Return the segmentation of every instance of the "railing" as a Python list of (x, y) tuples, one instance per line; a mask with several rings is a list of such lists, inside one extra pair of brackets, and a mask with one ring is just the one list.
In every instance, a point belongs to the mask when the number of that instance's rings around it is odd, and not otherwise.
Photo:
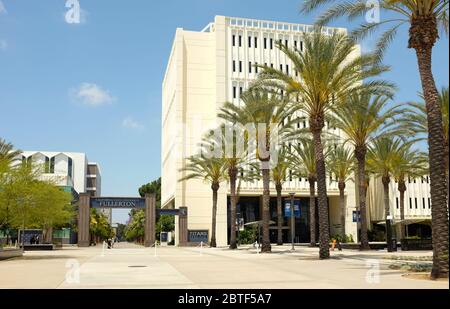
[[(231, 26), (240, 27), (248, 27), (258, 29), (278, 31), (303, 32), (308, 33), (314, 31), (314, 26), (310, 25), (302, 24), (297, 24), (291, 23), (260, 20), (241, 18), (229, 17), (231, 18), (227, 18), (227, 24)], [(331, 34), (336, 31), (341, 32), (347, 32), (346, 28), (323, 27), (321, 31), (327, 34)]]

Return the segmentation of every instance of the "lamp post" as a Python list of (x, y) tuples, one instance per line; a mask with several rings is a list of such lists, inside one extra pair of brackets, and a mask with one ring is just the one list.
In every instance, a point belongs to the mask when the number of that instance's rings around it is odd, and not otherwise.
[(295, 250), (294, 246), (295, 234), (295, 223), (294, 204), (294, 198), (295, 192), (291, 192), (289, 193), (290, 197), (291, 216), (291, 243), (292, 247), (291, 250)]

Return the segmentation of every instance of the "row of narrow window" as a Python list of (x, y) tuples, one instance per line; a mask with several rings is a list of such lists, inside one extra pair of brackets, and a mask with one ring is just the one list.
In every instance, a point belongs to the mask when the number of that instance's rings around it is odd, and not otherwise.
[[(412, 198), (409, 198), (409, 209), (413, 209), (413, 202)], [(414, 205), (415, 209), (418, 209), (418, 199), (416, 198), (414, 198)], [(424, 198), (422, 198), (422, 205), (423, 209), (426, 209), (426, 199)], [(427, 203), (428, 209), (431, 209), (431, 200), (429, 197)], [(397, 196), (396, 201), (396, 208), (399, 209), (399, 199)]]
[[(427, 177), (421, 177), (421, 183), (427, 183), (428, 185), (429, 181), (429, 176), (425, 176)], [(416, 183), (416, 178), (414, 178), (408, 177), (408, 183)], [(399, 181), (395, 180), (395, 184), (396, 183)]]
[[(237, 35), (233, 34), (232, 37), (232, 46), (235, 47), (235, 46), (242, 47), (243, 40), (242, 39), (242, 35)], [(248, 38), (247, 42), (248, 48), (258, 48), (258, 37), (256, 37), (248, 36)], [(272, 38), (265, 38), (264, 36), (263, 41), (263, 48), (266, 49), (270, 49), (272, 50), (274, 46), (274, 39)], [(294, 40), (294, 48), (303, 51), (303, 42), (301, 41)], [(284, 45), (287, 49), (289, 46), (289, 42), (286, 38), (284, 41)], [(280, 39), (278, 41), (280, 45), (282, 45), (284, 40)]]
[[(243, 69), (243, 65), (242, 61), (238, 61), (234, 60), (232, 62), (232, 71), (242, 73)], [(258, 62), (252, 63), (250, 60), (248, 63), (248, 73), (253, 73), (258, 74)], [(284, 65), (280, 63), (280, 71), (281, 71), (285, 72), (288, 76), (290, 73), (290, 69), (288, 64)], [(298, 76), (298, 71), (294, 69), (295, 73), (295, 76)], [(272, 62), (269, 67), (274, 68), (274, 64)], [(268, 66), (268, 62), (263, 64), (267, 67)]]

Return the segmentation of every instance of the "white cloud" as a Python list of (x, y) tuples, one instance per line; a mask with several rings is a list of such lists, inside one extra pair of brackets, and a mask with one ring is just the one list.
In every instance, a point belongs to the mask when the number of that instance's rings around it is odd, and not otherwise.
[(2, 1), (3, 0), (0, 0), (0, 14), (6, 14), (7, 12), (7, 11)]
[(71, 90), (71, 95), (76, 101), (80, 101), (84, 104), (91, 106), (98, 106), (106, 104), (110, 104), (116, 100), (113, 96), (111, 96), (107, 90), (103, 90), (100, 86), (92, 83), (85, 83), (87, 82), (81, 84), (78, 88)]
[(0, 39), (0, 51), (6, 50), (8, 46), (7, 41), (2, 39)]
[(122, 122), (122, 126), (129, 129), (140, 130), (141, 130), (145, 127), (142, 124), (135, 120), (130, 116), (127, 116)]

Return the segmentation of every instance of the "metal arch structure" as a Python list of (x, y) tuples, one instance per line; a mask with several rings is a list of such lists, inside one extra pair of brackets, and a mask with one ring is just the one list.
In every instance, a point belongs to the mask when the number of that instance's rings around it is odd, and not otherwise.
[(187, 207), (181, 207), (177, 209), (156, 209), (156, 198), (154, 194), (147, 194), (144, 198), (138, 197), (92, 197), (87, 193), (81, 193), (79, 198), (78, 217), (78, 247), (88, 247), (90, 243), (89, 222), (90, 224), (90, 208), (105, 208), (126, 209), (130, 208), (143, 209), (145, 212), (145, 218), (144, 229), (145, 233), (144, 240), (144, 247), (151, 247), (155, 242), (155, 235), (156, 219), (161, 215), (179, 215), (178, 225), (179, 241), (179, 246), (186, 246), (188, 242), (187, 217)]

